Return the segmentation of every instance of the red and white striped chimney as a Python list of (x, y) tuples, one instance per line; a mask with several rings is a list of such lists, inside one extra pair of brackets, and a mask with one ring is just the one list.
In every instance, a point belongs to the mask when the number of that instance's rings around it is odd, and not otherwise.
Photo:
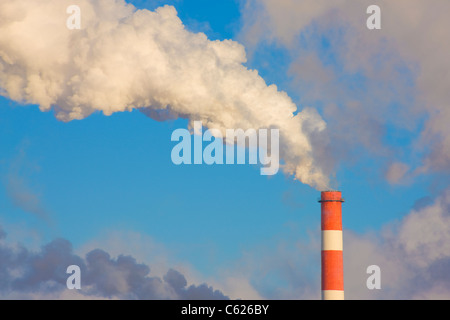
[(321, 193), (321, 198), (319, 202), (321, 203), (321, 219), (322, 241), (321, 264), (322, 271), (321, 275), (322, 289), (322, 300), (344, 300), (344, 287), (343, 264), (343, 246), (342, 223), (342, 212), (341, 210), (343, 201), (340, 191), (327, 191)]

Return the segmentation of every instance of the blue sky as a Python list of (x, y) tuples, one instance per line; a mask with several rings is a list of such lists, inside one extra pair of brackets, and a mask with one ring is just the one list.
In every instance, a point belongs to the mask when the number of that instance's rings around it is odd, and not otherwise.
[[(270, 256), (276, 257), (285, 243), (294, 256), (302, 253), (297, 244), (315, 248), (310, 234), (317, 235), (320, 227), (320, 206), (317, 202), (320, 192), (280, 172), (274, 177), (260, 176), (259, 167), (250, 165), (198, 166), (177, 166), (172, 163), (170, 156), (175, 143), (170, 140), (173, 130), (187, 127), (187, 120), (181, 119), (158, 122), (137, 111), (115, 113), (108, 117), (98, 111), (85, 119), (66, 122), (58, 121), (53, 111), (41, 112), (37, 105), (25, 105), (7, 97), (1, 97), (0, 103), (0, 223), (10, 239), (34, 248), (58, 238), (64, 238), (71, 242), (75, 250), (81, 250), (111, 232), (133, 232), (148, 237), (165, 248), (174, 262), (187, 265), (199, 282), (219, 279), (226, 269), (231, 274), (248, 259), (265, 261)], [(391, 64), (391, 56), (380, 58), (382, 67), (374, 71), (363, 64), (352, 67), (343, 51), (344, 44), (326, 42), (333, 32), (313, 25), (294, 34), (295, 40), (286, 45), (281, 35), (258, 32), (256, 41), (249, 32), (252, 1), (248, 1), (250, 7), (246, 8), (243, 1), (178, 0), (174, 1), (129, 1), (139, 9), (153, 10), (161, 4), (174, 5), (187, 30), (205, 33), (210, 40), (234, 39), (246, 46), (248, 57), (247, 66), (258, 71), (268, 84), (276, 84), (279, 90), (285, 91), (301, 109), (305, 106), (315, 107), (330, 127), (329, 136), (346, 151), (330, 154), (335, 157), (332, 178), (345, 198), (343, 221), (345, 230), (362, 237), (372, 234), (380, 235), (392, 223), (400, 223), (412, 210), (430, 206), (448, 186), (445, 171), (433, 170), (416, 175), (412, 172), (421, 166), (428, 153), (427, 147), (419, 148), (416, 142), (422, 135), (427, 116), (415, 116), (405, 124), (400, 118), (403, 112), (410, 113), (418, 99), (408, 94), (417, 90), (417, 75), (411, 65), (396, 64), (400, 71), (385, 75)], [(304, 292), (292, 289), (283, 268), (272, 267), (269, 271), (249, 276), (249, 282), (261, 297), (301, 297)], [(320, 59), (323, 69), (331, 76), (322, 87), (320, 80), (301, 79), (295, 71), (294, 61), (312, 53)], [(357, 140), (364, 134), (349, 121), (333, 122), (333, 113), (329, 107), (333, 99), (344, 116), (356, 110), (356, 117), (367, 117), (369, 124), (376, 124), (377, 132), (367, 127), (368, 140)], [(314, 288), (319, 274), (319, 262), (316, 255), (305, 250), (305, 261), (295, 266), (305, 268), (298, 283)], [(409, 169), (394, 184), (385, 176), (390, 165), (396, 162), (406, 163)], [(406, 95), (393, 100), (384, 79), (395, 81), (394, 95), (401, 93)], [(348, 100), (360, 101), (362, 106), (355, 109), (345, 107)], [(369, 101), (381, 105), (379, 109), (367, 111)], [(400, 119), (384, 119), (390, 112)], [(267, 29), (276, 24), (275, 19), (267, 22)], [(260, 8), (253, 12), (257, 20), (259, 12)], [(280, 294), (278, 287), (288, 290)], [(374, 59), (374, 55), (368, 54), (367, 59)], [(303, 73), (306, 65), (300, 64)]]

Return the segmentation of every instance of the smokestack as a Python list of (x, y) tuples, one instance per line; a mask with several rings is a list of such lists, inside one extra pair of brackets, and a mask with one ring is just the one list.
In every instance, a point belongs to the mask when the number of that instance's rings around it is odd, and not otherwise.
[(343, 264), (343, 247), (342, 224), (342, 214), (341, 210), (343, 199), (340, 191), (326, 191), (321, 193), (321, 198), (319, 201), (321, 204), (321, 219), (322, 241), (321, 266), (322, 300), (344, 300), (344, 287)]

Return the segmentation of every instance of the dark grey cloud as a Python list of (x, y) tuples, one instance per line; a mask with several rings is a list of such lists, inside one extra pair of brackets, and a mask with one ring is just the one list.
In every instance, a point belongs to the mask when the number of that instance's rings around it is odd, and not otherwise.
[[(73, 252), (72, 244), (64, 239), (56, 239), (44, 246), (37, 252), (33, 252), (22, 246), (16, 247), (9, 246), (3, 241), (0, 245), (0, 295), (4, 297), (26, 297), (31, 294), (35, 297), (50, 295), (57, 297), (67, 289), (66, 284), (67, 279), (70, 275), (66, 273), (67, 267), (71, 265), (79, 265), (81, 272), (81, 290), (76, 291), (87, 299), (91, 298), (138, 299), (146, 300), (183, 299), (191, 300), (202, 299), (210, 300), (229, 299), (223, 293), (205, 284), (188, 286), (185, 276), (178, 271), (170, 269), (163, 278), (150, 275), (150, 267), (144, 263), (139, 263), (131, 256), (120, 255), (116, 258), (112, 257), (106, 252), (100, 249), (91, 250), (84, 259)], [(6, 234), (0, 226), (0, 239), (5, 238)]]
[[(12, 280), (9, 288), (15, 291), (44, 292), (51, 292), (65, 287), (68, 276), (66, 273), (67, 266), (74, 265), (84, 266), (81, 258), (73, 254), (71, 243), (63, 239), (57, 239), (42, 247), (41, 252), (35, 253), (31, 252), (24, 248), (21, 248), (22, 259), (19, 260), (15, 268), (8, 268), (12, 272), (17, 271), (17, 268), (22, 271), (22, 275)], [(14, 252), (10, 251), (10, 255), (14, 256)], [(7, 247), (2, 250), (8, 250)], [(9, 267), (7, 264), (5, 267)]]
[(211, 287), (206, 284), (202, 284), (198, 286), (190, 285), (192, 286), (187, 287), (187, 282), (184, 276), (176, 270), (170, 269), (164, 277), (164, 281), (166, 281), (176, 292), (180, 298), (187, 300), (189, 299), (200, 300), (210, 299), (215, 300), (223, 300), (228, 298), (222, 294), (219, 290), (215, 290)]

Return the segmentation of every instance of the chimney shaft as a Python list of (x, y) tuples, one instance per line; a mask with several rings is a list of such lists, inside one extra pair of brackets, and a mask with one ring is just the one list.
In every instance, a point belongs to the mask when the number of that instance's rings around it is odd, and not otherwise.
[(321, 193), (321, 219), (322, 241), (321, 264), (322, 300), (344, 300), (344, 287), (343, 264), (343, 247), (342, 224), (342, 214), (341, 210), (343, 201), (340, 191), (327, 191)]

